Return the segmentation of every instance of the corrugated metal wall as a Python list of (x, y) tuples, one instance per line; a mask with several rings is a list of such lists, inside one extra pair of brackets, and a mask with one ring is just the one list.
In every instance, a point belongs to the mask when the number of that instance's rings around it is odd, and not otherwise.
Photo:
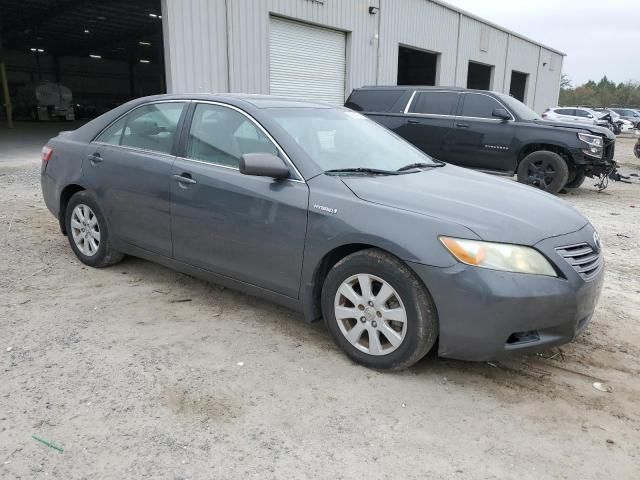
[[(399, 45), (439, 53), (438, 85), (466, 86), (468, 62), (474, 61), (494, 66), (492, 89), (508, 93), (512, 69), (529, 74), (526, 103), (540, 111), (557, 103), (562, 63), (561, 55), (434, 0), (162, 0), (168, 87), (171, 92), (203, 91), (222, 92), (269, 93), (269, 18), (274, 15), (346, 32), (347, 69), (345, 83), (346, 96), (353, 88), (375, 84), (396, 84)], [(371, 6), (381, 8), (376, 15), (368, 14)]]

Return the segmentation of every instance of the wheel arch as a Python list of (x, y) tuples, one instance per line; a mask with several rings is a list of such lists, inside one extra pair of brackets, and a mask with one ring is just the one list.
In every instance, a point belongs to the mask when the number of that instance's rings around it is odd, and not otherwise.
[(58, 218), (61, 230), (61, 232), (66, 236), (66, 227), (65, 223), (66, 211), (67, 206), (72, 196), (76, 193), (80, 191), (84, 191), (87, 189), (79, 184), (73, 183), (65, 186), (60, 195), (59, 206), (59, 210)]
[(387, 248), (381, 247), (370, 242), (359, 243), (359, 242), (341, 244), (326, 252), (317, 263), (309, 279), (303, 284), (301, 293), (302, 309), (304, 315), (305, 321), (310, 323), (322, 318), (321, 299), (321, 294), (325, 279), (330, 270), (341, 260), (347, 256), (362, 250), (373, 249), (379, 250), (396, 258), (401, 262), (416, 275), (416, 277), (427, 291), (428, 289), (423, 281), (405, 260), (400, 256)]
[(559, 155), (564, 159), (570, 170), (575, 168), (576, 164), (569, 148), (564, 145), (544, 142), (532, 142), (522, 147), (518, 154), (516, 167), (516, 171), (522, 160), (528, 155), (537, 151), (550, 151)]

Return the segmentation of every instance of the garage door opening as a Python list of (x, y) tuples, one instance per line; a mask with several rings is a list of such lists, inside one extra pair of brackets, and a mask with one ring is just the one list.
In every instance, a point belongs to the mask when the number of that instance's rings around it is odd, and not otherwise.
[(346, 54), (346, 38), (343, 32), (272, 17), (270, 23), (270, 41), (269, 90), (272, 95), (293, 97), (321, 101), (336, 105), (344, 105), (345, 96)]
[(489, 65), (482, 64), (474, 62), (469, 62), (468, 69), (467, 84), (467, 88), (481, 90), (491, 90), (492, 86), (493, 74), (494, 67)]
[(30, 1), (27, 9), (23, 0), (3, 0), (0, 4), (0, 30), (2, 49), (0, 53), (6, 66), (11, 101), (15, 119), (44, 122), (93, 118), (133, 98), (166, 92), (161, 4), (160, 0), (143, 0), (134, 2), (119, 0), (105, 2), (96, 0), (55, 2), (41, 0)]
[(398, 56), (398, 66), (397, 85), (417, 85), (434, 86), (437, 82), (437, 76), (438, 54), (419, 50), (402, 46), (400, 46)]
[(515, 98), (524, 103), (525, 102), (526, 92), (529, 74), (516, 71), (512, 71), (510, 87), (510, 94)]

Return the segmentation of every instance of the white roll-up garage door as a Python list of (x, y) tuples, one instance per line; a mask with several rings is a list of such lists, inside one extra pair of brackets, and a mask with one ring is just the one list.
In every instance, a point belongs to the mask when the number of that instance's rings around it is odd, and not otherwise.
[(322, 101), (337, 105), (344, 105), (345, 83), (345, 33), (272, 17), (270, 21), (270, 93), (274, 95), (294, 97)]

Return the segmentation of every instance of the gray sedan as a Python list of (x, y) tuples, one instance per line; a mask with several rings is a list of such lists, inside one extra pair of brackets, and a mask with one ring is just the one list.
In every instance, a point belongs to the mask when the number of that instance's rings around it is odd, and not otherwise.
[(71, 132), (63, 132), (43, 147), (42, 188), (45, 200), (79, 260), (92, 267), (106, 267), (130, 254), (297, 309), (308, 322), (323, 318), (336, 343), (354, 360), (375, 369), (400, 369), (414, 364), (436, 345), (439, 355), (456, 359), (487, 360), (562, 344), (572, 340), (591, 320), (603, 280), (603, 258), (597, 233), (587, 219), (563, 201), (534, 188), (435, 161), (389, 131), (358, 113), (321, 104), (263, 96), (168, 95), (136, 99)]

